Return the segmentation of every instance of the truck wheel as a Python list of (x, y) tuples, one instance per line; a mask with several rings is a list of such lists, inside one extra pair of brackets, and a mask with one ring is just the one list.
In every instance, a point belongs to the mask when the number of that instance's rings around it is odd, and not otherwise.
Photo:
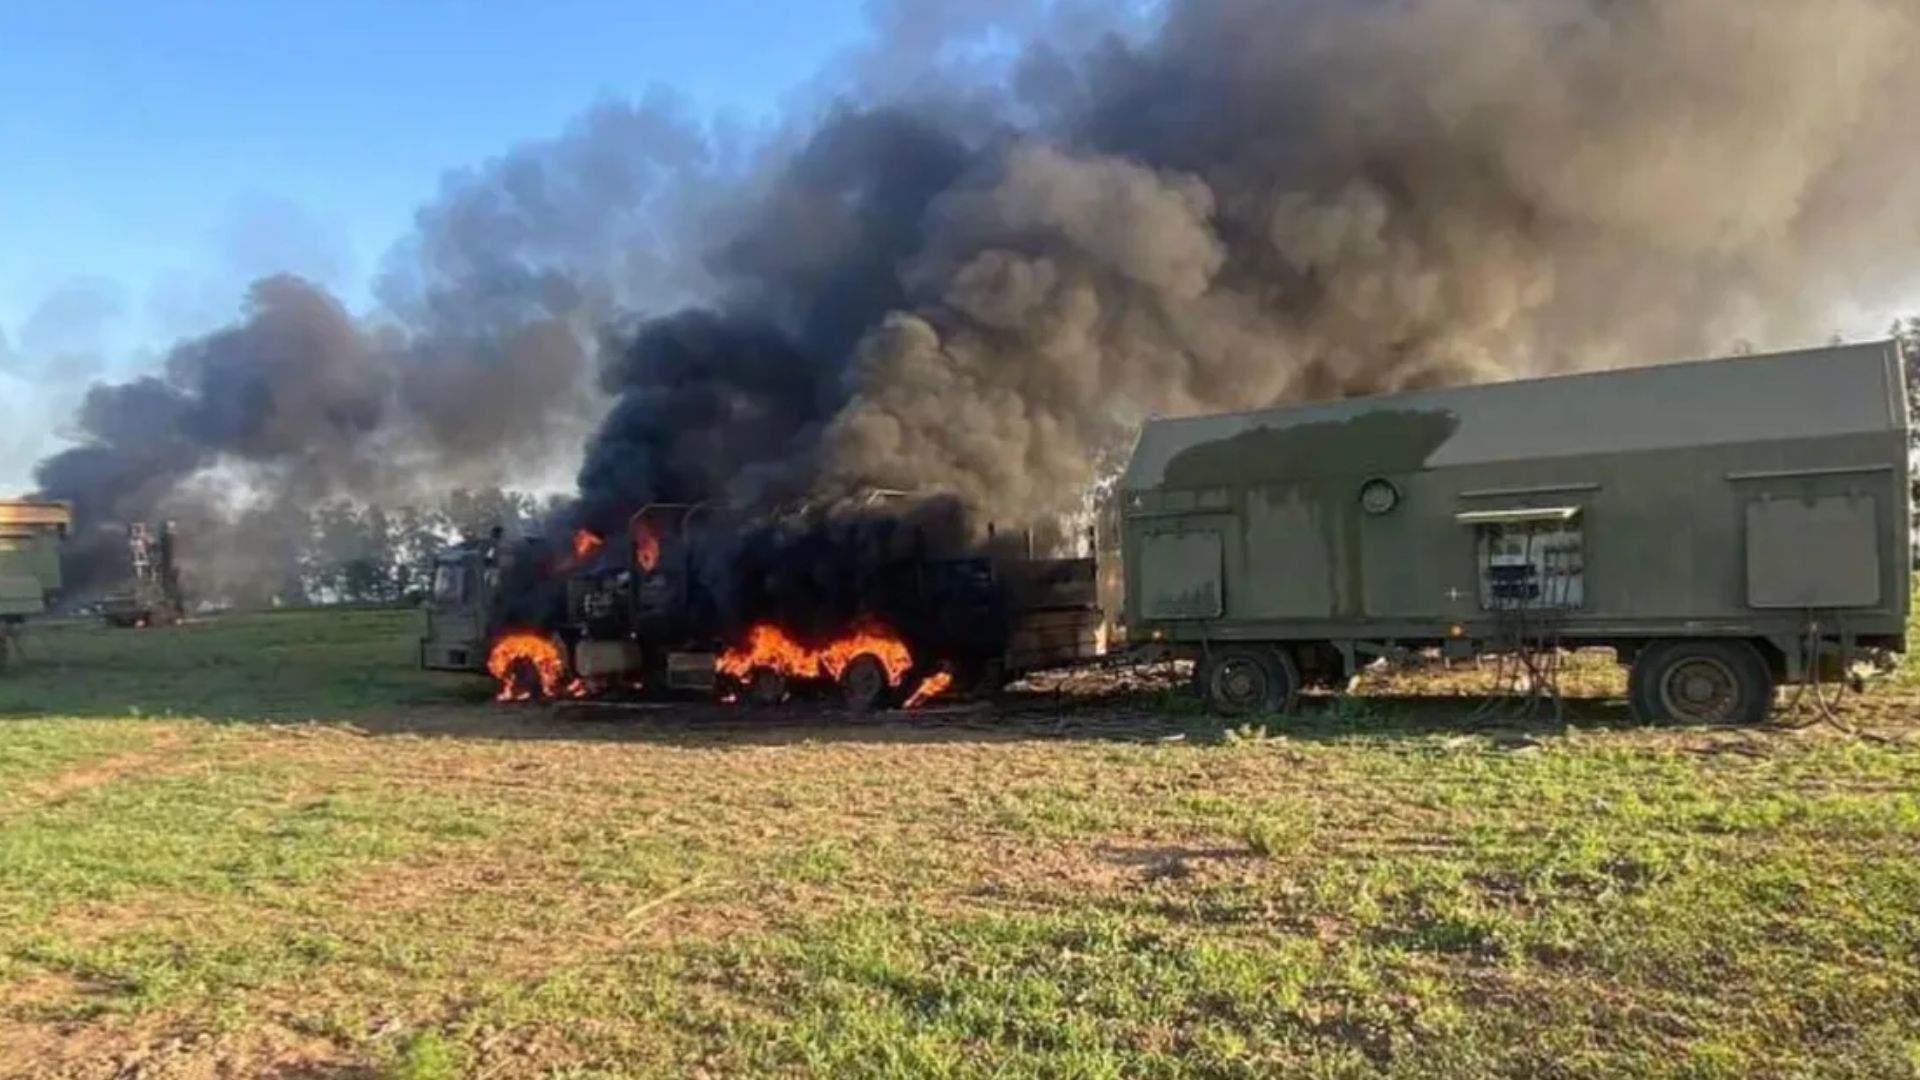
[(522, 702), (544, 703), (546, 699), (546, 688), (537, 665), (530, 659), (523, 657), (514, 661), (509, 668), (503, 689), (507, 696), (503, 700)]
[(854, 713), (868, 713), (883, 706), (891, 685), (884, 663), (871, 654), (862, 654), (849, 662), (842, 673), (841, 684), (847, 708)]
[(1202, 662), (1199, 672), (1207, 701), (1216, 712), (1230, 716), (1289, 712), (1293, 708), (1300, 683), (1299, 673), (1291, 657), (1281, 649), (1236, 646), (1218, 650)]
[(789, 694), (786, 676), (775, 669), (762, 667), (749, 672), (745, 695), (750, 705), (759, 708), (773, 708), (783, 703)]
[(1772, 705), (1773, 679), (1762, 656), (1747, 642), (1719, 640), (1677, 640), (1652, 644), (1639, 651), (1629, 676), (1629, 700), (1635, 716), (1642, 722), (1729, 725), (1753, 725), (1765, 722)]
[(1001, 694), (1010, 683), (1004, 660), (996, 658), (986, 661), (980, 668), (980, 673), (977, 680), (978, 692), (990, 696)]

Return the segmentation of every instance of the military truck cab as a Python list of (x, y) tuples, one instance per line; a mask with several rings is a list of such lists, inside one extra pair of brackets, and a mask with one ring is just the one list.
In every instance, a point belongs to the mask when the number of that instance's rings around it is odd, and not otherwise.
[(419, 644), (421, 667), (430, 670), (473, 673), (484, 672), (493, 628), (494, 594), (499, 582), (490, 544), (465, 544), (441, 555), (435, 562), (430, 592), (425, 604), (425, 632)]

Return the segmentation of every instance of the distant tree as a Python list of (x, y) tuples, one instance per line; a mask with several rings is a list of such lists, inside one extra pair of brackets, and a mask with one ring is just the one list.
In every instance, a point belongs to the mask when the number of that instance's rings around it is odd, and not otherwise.
[(314, 530), (311, 512), (287, 501), (245, 509), (230, 527), (189, 527), (181, 543), (190, 556), (187, 586), (189, 603), (205, 602), (248, 609), (311, 604), (307, 577), (307, 558)]
[(350, 599), (357, 602), (391, 602), (398, 599), (397, 572), (394, 563), (396, 553), (391, 522), (388, 513), (379, 506), (368, 506), (361, 511), (363, 547), (347, 564), (345, 591)]
[(312, 591), (328, 600), (361, 603), (382, 602), (396, 598), (394, 587), (392, 531), (385, 510), (341, 501), (322, 505), (313, 514), (312, 546), (305, 561)]
[(396, 599), (413, 599), (421, 597), (430, 586), (434, 561), (447, 543), (453, 531), (444, 510), (405, 505), (390, 514), (391, 571), (394, 579), (393, 588)]
[(391, 581), (381, 560), (371, 556), (362, 556), (349, 559), (338, 568), (338, 592), (341, 599), (351, 603), (373, 603), (389, 600)]
[(509, 491), (496, 487), (475, 489), (456, 489), (447, 496), (444, 511), (449, 527), (462, 539), (485, 537), (496, 526), (511, 536), (524, 536), (538, 531), (541, 517), (539, 501), (527, 493)]
[(287, 502), (247, 511), (233, 529), (202, 523), (189, 534), (201, 540), (188, 585), (195, 600), (246, 607), (341, 603), (393, 603), (418, 601), (430, 590), (435, 560), (450, 543), (484, 536), (497, 526), (508, 536), (532, 535), (567, 504), (563, 497), (547, 499), (495, 487), (450, 492), (436, 505), (375, 506), (340, 499), (304, 509)]

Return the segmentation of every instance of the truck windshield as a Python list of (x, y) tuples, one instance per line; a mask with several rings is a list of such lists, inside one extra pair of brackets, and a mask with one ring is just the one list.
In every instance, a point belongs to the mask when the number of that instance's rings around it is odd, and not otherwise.
[(465, 601), (465, 566), (459, 562), (443, 562), (436, 566), (432, 595), (435, 604), (456, 605)]

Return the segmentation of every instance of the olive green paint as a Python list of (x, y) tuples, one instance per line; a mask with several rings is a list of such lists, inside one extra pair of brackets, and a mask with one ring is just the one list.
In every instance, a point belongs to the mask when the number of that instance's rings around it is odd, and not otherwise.
[(1274, 484), (1360, 473), (1381, 475), (1417, 471), (1459, 428), (1459, 418), (1444, 410), (1381, 410), (1341, 420), (1311, 422), (1293, 426), (1259, 426), (1230, 437), (1200, 444), (1182, 451), (1167, 464), (1162, 482), (1168, 489), (1192, 489), (1233, 485)]
[(46, 598), (62, 586), (60, 550), (68, 520), (68, 513), (64, 506), (57, 504), (0, 501), (0, 618), (14, 619), (42, 613), (46, 605)]
[[(1890, 342), (1756, 357), (1660, 366), (1149, 423), (1121, 485), (1128, 622), (1133, 635), (1191, 642), (1238, 640), (1443, 640), (1458, 626), (1467, 636), (1491, 636), (1493, 619), (1481, 610), (1475, 528), (1457, 516), (1474, 511), (1577, 508), (1585, 551), (1584, 605), (1560, 618), (1564, 638), (1609, 643), (1680, 634), (1790, 640), (1804, 629), (1809, 612), (1776, 606), (1783, 595), (1840, 600), (1822, 622), (1883, 643), (1902, 644), (1911, 587), (1906, 396), (1899, 359)], [(1846, 530), (1805, 528), (1750, 538), (1749, 520), (1798, 521), (1750, 512), (1754, 503), (1785, 500), (1849, 508)], [(1189, 581), (1209, 573), (1219, 578), (1220, 616), (1166, 621), (1152, 615), (1179, 597), (1142, 594), (1142, 581)], [(1143, 569), (1142, 562), (1191, 556), (1192, 546), (1143, 545), (1145, 536), (1199, 532), (1220, 537), (1218, 566)], [(1374, 478), (1391, 481), (1401, 496), (1391, 512), (1370, 515), (1361, 505), (1361, 487)], [(1792, 569), (1863, 558), (1872, 565), (1824, 575)]]

